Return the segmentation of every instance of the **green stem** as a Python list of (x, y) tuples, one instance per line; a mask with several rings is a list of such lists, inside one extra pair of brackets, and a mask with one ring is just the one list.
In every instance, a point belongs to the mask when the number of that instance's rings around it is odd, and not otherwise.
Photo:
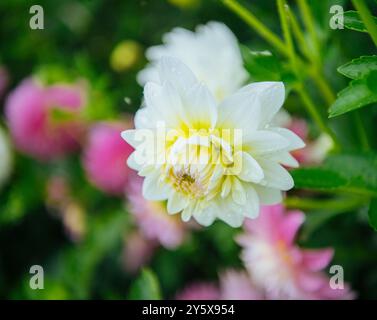
[[(285, 43), (277, 36), (272, 32), (249, 11), (235, 0), (222, 0), (225, 6), (242, 18), (245, 22), (255, 30), (268, 42), (273, 46), (282, 54), (290, 59), (292, 67), (298, 79), (302, 80), (302, 75), (299, 70), (299, 66), (306, 66), (300, 58), (296, 56), (287, 18), (287, 14), (289, 9), (285, 2), (286, 1), (278, 1), (278, 7), (282, 23), (282, 27), (285, 39)], [(333, 139), (334, 147), (337, 151), (340, 147), (340, 146), (336, 137), (332, 131), (327, 125), (311, 100), (309, 95), (304, 91), (304, 87), (302, 83), (296, 88), (302, 100), (310, 115), (316, 123), (318, 127), (329, 135)], [(321, 83), (320, 87), (326, 92), (327, 100), (333, 99), (329, 94), (330, 91), (325, 89), (325, 79), (318, 79), (321, 77), (319, 73), (315, 73), (315, 78), (317, 83)]]
[(377, 46), (377, 26), (367, 6), (364, 1), (365, 0), (352, 0), (353, 5), (354, 5), (358, 12), (362, 20), (372, 39), (375, 45)]
[(320, 65), (320, 51), (321, 49), (320, 42), (317, 35), (314, 20), (309, 7), (306, 0), (297, 0), (298, 4), (303, 20), (305, 26), (308, 31), (313, 43), (314, 48), (312, 48), (313, 50), (313, 55), (318, 65)]
[(307, 59), (308, 60), (313, 62), (316, 59), (314, 59), (312, 51), (310, 51), (307, 45), (305, 37), (302, 31), (302, 29), (297, 19), (290, 8), (288, 6), (287, 11), (289, 15), (289, 19), (293, 34), (294, 35), (296, 39), (301, 52), (302, 52)]
[(278, 0), (277, 2), (280, 19), (285, 41), (292, 67), (298, 79), (300, 80), (301, 84), (297, 86), (297, 91), (301, 98), (308, 112), (313, 119), (317, 124), (320, 129), (328, 134), (332, 138), (334, 145), (335, 149), (339, 149), (339, 144), (335, 135), (331, 129), (327, 125), (323, 118), (312, 101), (309, 95), (305, 91), (301, 75), (298, 67), (295, 50), (293, 43), (291, 34), (288, 22), (289, 10), (285, 0)]
[[(289, 57), (290, 54), (286, 49), (284, 42), (282, 42), (278, 36), (271, 31), (260, 21), (256, 18), (254, 14), (241, 5), (235, 0), (222, 0), (225, 6), (235, 13), (257, 32), (263, 38), (275, 48), (278, 52), (287, 57)], [(314, 67), (311, 75), (325, 98), (327, 104), (330, 106), (335, 99), (335, 95), (332, 93), (331, 89), (322, 76), (317, 67)], [(302, 51), (307, 51), (306, 56), (309, 57), (307, 46), (304, 38), (301, 32), (299, 32), (300, 28), (296, 20), (292, 18), (292, 24), (296, 34), (300, 39), (300, 46)], [(298, 65), (306, 67), (303, 61), (297, 57), (296, 60)], [(313, 61), (313, 58), (310, 59)]]
[(300, 50), (305, 56), (312, 64), (312, 66), (309, 71), (311, 76), (322, 93), (327, 105), (331, 105), (335, 100), (335, 95), (330, 86), (327, 82), (321, 70), (322, 66), (318, 62), (318, 60), (313, 52), (313, 50), (309, 50), (306, 42), (305, 37), (299, 24), (296, 17), (291, 10), (287, 6), (287, 10), (289, 17), (289, 19), (293, 34), (295, 37), (299, 46)]
[(361, 118), (360, 110), (356, 110), (355, 112), (354, 110), (354, 115), (353, 119), (354, 119), (360, 142), (362, 147), (364, 151), (366, 151), (370, 150), (370, 145), (369, 143), (367, 134)]
[(310, 71), (310, 73), (313, 79), (322, 93), (327, 105), (330, 106), (332, 105), (336, 98), (336, 96), (332, 89), (326, 80), (322, 72), (322, 71), (315, 67)]
[(294, 72), (299, 79), (301, 79), (301, 75), (299, 71), (295, 50), (290, 29), (288, 22), (287, 15), (288, 17), (288, 11), (287, 9), (288, 7), (285, 1), (286, 0), (278, 0), (277, 3), (280, 20), (286, 47), (288, 52), (288, 56), (290, 60), (292, 68)]
[(296, 88), (296, 90), (308, 112), (313, 119), (316, 123), (319, 128), (320, 129), (330, 136), (333, 142), (335, 151), (339, 151), (340, 149), (340, 144), (337, 138), (334, 133), (324, 120), (311, 99), (309, 95), (304, 88), (302, 84)]
[(314, 199), (295, 197), (288, 197), (284, 200), (284, 204), (289, 208), (295, 208), (305, 210), (324, 210), (324, 209), (337, 212), (350, 211), (361, 206), (365, 204), (368, 200), (364, 198), (354, 197), (350, 197), (344, 198), (346, 197), (331, 199)]
[(232, 11), (242, 18), (246, 23), (258, 32), (261, 37), (262, 37), (280, 52), (284, 55), (287, 55), (285, 46), (281, 39), (266, 27), (263, 23), (256, 18), (254, 14), (241, 5), (235, 0), (222, 0), (225, 6), (226, 6)]

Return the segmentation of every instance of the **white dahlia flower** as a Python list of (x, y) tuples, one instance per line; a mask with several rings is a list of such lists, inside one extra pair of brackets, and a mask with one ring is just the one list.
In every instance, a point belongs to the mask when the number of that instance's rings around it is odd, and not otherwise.
[(220, 101), (237, 90), (243, 85), (247, 78), (247, 73), (243, 66), (243, 62), (237, 40), (233, 33), (227, 26), (222, 23), (216, 22), (210, 22), (205, 25), (198, 26), (195, 33), (182, 28), (176, 28), (164, 35), (163, 40), (164, 44), (152, 47), (147, 50), (146, 55), (150, 63), (147, 67), (138, 74), (138, 80), (141, 85), (145, 85), (148, 81), (159, 82), (157, 64), (160, 58), (168, 56), (176, 58), (180, 60), (188, 66), (199, 80), (207, 86), (217, 100)]
[(209, 89), (198, 81), (190, 69), (177, 59), (163, 57), (157, 67), (160, 83), (148, 82), (144, 89), (144, 105), (135, 116), (135, 129), (123, 131), (122, 137), (136, 149), (128, 159), (128, 165), (144, 177), (143, 192), (144, 197), (150, 200), (167, 200), (167, 210), (169, 214), (181, 213), (183, 221), (187, 221), (193, 216), (201, 225), (209, 226), (217, 217), (234, 227), (240, 226), (245, 217), (254, 218), (258, 215), (260, 204), (274, 204), (281, 201), (281, 191), (293, 188), (293, 178), (282, 165), (294, 167), (298, 163), (288, 152), (305, 146), (302, 140), (292, 132), (287, 129), (269, 126), (270, 121), (282, 106), (285, 96), (284, 84), (280, 82), (263, 82), (250, 84), (242, 88), (218, 104)]

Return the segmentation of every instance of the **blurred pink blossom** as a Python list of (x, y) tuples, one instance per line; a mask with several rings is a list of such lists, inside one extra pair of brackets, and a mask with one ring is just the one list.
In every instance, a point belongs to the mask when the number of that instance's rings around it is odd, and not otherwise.
[(123, 264), (126, 271), (134, 273), (138, 271), (142, 267), (150, 260), (155, 250), (157, 243), (153, 241), (146, 239), (139, 231), (135, 231), (127, 235), (124, 239), (123, 260)]
[(255, 287), (250, 278), (248, 274), (244, 271), (238, 271), (230, 269), (220, 274), (220, 285), (221, 299), (226, 300), (259, 300), (263, 299), (263, 295), (261, 291)]
[(294, 242), (298, 230), (304, 220), (304, 214), (299, 211), (290, 211), (286, 213), (284, 207), (280, 205), (266, 206), (261, 209), (260, 216), (254, 220), (247, 220), (244, 225), (245, 233), (237, 237), (238, 243), (243, 247), (242, 258), (247, 269), (255, 285), (265, 291), (267, 299), (342, 299), (352, 298), (352, 294), (347, 286), (342, 290), (330, 288), (329, 278), (321, 271), (329, 265), (333, 255), (333, 249), (323, 249), (315, 250), (299, 248)]
[(46, 203), (51, 212), (59, 217), (62, 221), (67, 236), (74, 242), (80, 242), (85, 236), (87, 226), (86, 223), (86, 212), (83, 207), (72, 198), (71, 191), (67, 178), (62, 175), (54, 175), (48, 179), (46, 187)]
[(186, 226), (177, 215), (169, 215), (166, 210), (164, 203), (155, 201), (149, 201), (144, 198), (142, 194), (142, 185), (143, 179), (136, 174), (132, 174), (126, 189), (126, 196), (129, 202), (129, 210), (134, 216), (138, 225), (145, 237), (152, 240), (156, 240), (163, 246), (167, 248), (174, 248), (180, 245), (184, 239), (186, 231)]
[(132, 153), (133, 149), (130, 145), (124, 142), (120, 135), (121, 131), (125, 128), (125, 124), (112, 122), (103, 122), (95, 125), (91, 128), (88, 137), (83, 156), (83, 164), (90, 181), (97, 187), (103, 191), (110, 194), (123, 195), (128, 178), (130, 174), (131, 170), (126, 163), (128, 156)]
[(221, 295), (219, 288), (215, 285), (211, 283), (202, 282), (198, 282), (190, 285), (185, 288), (179, 293), (177, 294), (176, 299), (179, 300), (216, 300), (220, 299)]
[(70, 188), (66, 177), (61, 175), (54, 175), (48, 179), (46, 187), (46, 199), (47, 205), (55, 208), (60, 207), (64, 207), (70, 200), (71, 195), (70, 194)]
[[(297, 134), (301, 139), (307, 143), (309, 138), (309, 133), (308, 126), (307, 122), (303, 119), (297, 118), (290, 118), (289, 124), (287, 126), (290, 130)], [(301, 151), (303, 152), (297, 152), (301, 150), (295, 150), (292, 154), (300, 164), (308, 160), (307, 157), (307, 148), (302, 148)]]
[[(77, 148), (82, 131), (82, 127), (77, 120), (77, 115), (86, 104), (84, 90), (80, 85), (59, 84), (48, 86), (44, 86), (35, 79), (29, 78), (21, 83), (18, 87), (11, 92), (6, 101), (5, 106), (5, 112), (8, 125), (13, 139), (16, 146), (19, 150), (40, 160), (49, 160), (63, 155)], [(59, 115), (65, 119), (55, 119)]]
[(187, 286), (180, 292), (176, 295), (176, 299), (181, 300), (262, 300), (264, 297), (263, 292), (255, 287), (247, 273), (248, 272), (229, 269), (220, 274), (220, 283), (218, 287), (215, 283), (205, 282), (195, 282)]
[(301, 164), (314, 164), (321, 163), (324, 159), (331, 148), (332, 144), (331, 139), (325, 134), (320, 135), (319, 137), (313, 140), (309, 136), (308, 124), (307, 124), (306, 120), (298, 118), (291, 118), (288, 126), (286, 127), (295, 133), (306, 143), (306, 147), (298, 150), (293, 151), (292, 154), (297, 161)]

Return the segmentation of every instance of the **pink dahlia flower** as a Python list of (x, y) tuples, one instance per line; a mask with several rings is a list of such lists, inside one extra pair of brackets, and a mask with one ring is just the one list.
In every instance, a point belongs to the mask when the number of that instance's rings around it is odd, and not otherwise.
[(131, 171), (126, 164), (126, 160), (133, 150), (131, 146), (123, 141), (120, 134), (124, 128), (124, 124), (118, 123), (105, 122), (94, 125), (90, 130), (84, 152), (83, 159), (83, 164), (89, 179), (96, 187), (107, 193), (119, 195), (123, 195), (127, 181)]
[(129, 202), (129, 210), (134, 216), (139, 227), (147, 239), (156, 240), (162, 245), (167, 248), (174, 248), (181, 244), (184, 239), (186, 228), (183, 222), (175, 215), (168, 215), (167, 211), (163, 202), (149, 201), (144, 198), (142, 194), (142, 187), (143, 179), (134, 173), (130, 178), (126, 191), (126, 196)]
[(263, 299), (263, 295), (261, 291), (256, 288), (248, 274), (245, 271), (227, 270), (220, 275), (220, 285), (221, 299), (226, 300), (259, 300)]
[(34, 79), (30, 78), (23, 81), (8, 97), (5, 104), (5, 113), (12, 137), (17, 148), (21, 151), (40, 160), (49, 160), (63, 155), (77, 148), (82, 131), (82, 127), (77, 119), (77, 115), (85, 105), (85, 95), (82, 87), (77, 85), (58, 84), (50, 86), (44, 86)]
[(221, 295), (221, 294), (217, 286), (211, 283), (201, 282), (197, 282), (199, 283), (194, 283), (188, 286), (179, 293), (177, 294), (176, 299), (179, 300), (216, 300), (220, 299)]
[(331, 289), (328, 277), (321, 271), (329, 265), (333, 255), (333, 249), (327, 249), (313, 250), (300, 248), (293, 243), (298, 230), (304, 220), (304, 213), (297, 211), (290, 211), (286, 213), (282, 205), (275, 205), (262, 207), (260, 216), (254, 220), (247, 220), (244, 225), (245, 233), (239, 236), (237, 240), (243, 248), (242, 257), (244, 263), (256, 286), (264, 290), (267, 299), (331, 299), (352, 298), (352, 294), (347, 286), (342, 289)]
[(181, 300), (260, 300), (264, 298), (263, 293), (254, 286), (248, 274), (244, 271), (238, 271), (230, 269), (220, 274), (220, 284), (218, 285), (208, 282), (194, 282), (186, 287), (176, 295), (176, 299)]

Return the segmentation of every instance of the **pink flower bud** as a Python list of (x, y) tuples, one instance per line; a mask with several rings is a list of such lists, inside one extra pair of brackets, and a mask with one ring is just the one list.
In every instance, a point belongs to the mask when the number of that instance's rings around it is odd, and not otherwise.
[(78, 148), (78, 142), (82, 133), (82, 126), (78, 119), (78, 114), (85, 105), (85, 97), (82, 89), (79, 85), (58, 84), (50, 86), (43, 86), (34, 79), (30, 78), (23, 81), (8, 97), (5, 104), (5, 112), (9, 128), (14, 142), (17, 148), (24, 153), (41, 160), (50, 160), (61, 156)]
[(97, 124), (90, 130), (83, 157), (83, 164), (89, 179), (96, 187), (107, 193), (119, 195), (123, 194), (131, 169), (126, 165), (126, 160), (133, 150), (131, 146), (123, 141), (120, 135), (122, 130), (124, 130), (125, 125), (120, 123), (104, 123)]

